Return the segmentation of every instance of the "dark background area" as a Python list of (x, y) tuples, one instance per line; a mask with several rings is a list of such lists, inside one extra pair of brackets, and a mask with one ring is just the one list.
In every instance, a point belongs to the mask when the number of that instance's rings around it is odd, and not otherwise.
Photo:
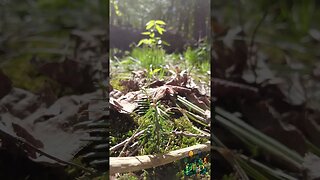
[(13, 0), (0, 1), (0, 179), (71, 179), (82, 178), (97, 179), (106, 178), (106, 171), (108, 163), (106, 119), (107, 117), (105, 88), (107, 79), (108, 47), (108, 2), (103, 0), (82, 0), (76, 1), (66, 0), (29, 0), (25, 1)]
[[(215, 100), (215, 125), (212, 131), (215, 136), (213, 140), (215, 153), (213, 171), (216, 179), (224, 178), (229, 179), (264, 179), (319, 179), (319, 173), (319, 124), (319, 28), (319, 3), (313, 0), (303, 1), (269, 1), (261, 0), (257, 1), (245, 0), (232, 2), (211, 1), (212, 51), (213, 93)], [(220, 144), (219, 139), (225, 147)]]

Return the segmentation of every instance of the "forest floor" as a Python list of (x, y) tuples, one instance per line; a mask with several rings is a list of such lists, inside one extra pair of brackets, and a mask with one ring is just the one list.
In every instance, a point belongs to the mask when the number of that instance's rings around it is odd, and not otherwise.
[[(110, 157), (120, 157), (110, 161), (110, 171), (113, 172), (113, 165), (123, 157), (133, 157), (138, 156), (164, 154), (185, 148), (209, 142), (211, 117), (210, 108), (210, 66), (200, 68), (201, 64), (191, 66), (184, 57), (196, 52), (198, 50), (189, 50), (188, 53), (180, 54), (165, 54), (161, 64), (155, 64), (151, 62), (143, 63), (129, 55), (120, 60), (111, 58), (110, 65), (110, 83), (111, 85), (109, 102), (111, 106), (110, 119), (110, 136), (111, 140)], [(142, 163), (140, 164), (141, 168), (136, 173), (124, 174), (118, 174), (119, 178), (140, 178), (145, 177), (163, 179), (163, 178), (178, 179), (194, 175), (186, 169), (187, 164), (191, 163), (192, 159), (201, 159), (201, 162), (205, 169), (202, 174), (198, 173), (198, 176), (206, 179), (210, 177), (209, 147), (205, 149), (194, 148), (194, 157), (189, 157), (190, 149), (181, 152), (172, 158), (167, 158), (166, 163), (156, 160), (148, 168)], [(131, 171), (130, 162), (125, 162), (122, 166), (128, 166), (127, 172)], [(142, 49), (136, 49), (133, 51), (142, 51)], [(132, 161), (131, 167), (135, 164)], [(206, 157), (206, 162), (202, 161)]]

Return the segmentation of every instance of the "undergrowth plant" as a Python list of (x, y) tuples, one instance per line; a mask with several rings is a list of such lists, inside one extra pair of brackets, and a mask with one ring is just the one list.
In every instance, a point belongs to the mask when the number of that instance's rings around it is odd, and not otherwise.
[(164, 27), (166, 24), (164, 21), (160, 20), (150, 20), (146, 25), (145, 29), (147, 30), (141, 34), (148, 36), (150, 38), (145, 38), (140, 40), (137, 46), (146, 45), (150, 47), (150, 48), (154, 48), (159, 47), (157, 48), (162, 48), (162, 45), (169, 45), (169, 44), (161, 39), (161, 36), (157, 36), (157, 34), (162, 35), (166, 31)]
[(167, 24), (164, 21), (160, 20), (150, 20), (146, 25), (145, 29), (147, 30), (141, 34), (147, 36), (147, 38), (141, 39), (138, 44), (137, 47), (141, 47), (142, 45), (142, 48), (137, 48), (133, 49), (132, 54), (133, 57), (139, 59), (141, 66), (147, 69), (152, 65), (154, 66), (152, 67), (158, 68), (162, 65), (164, 65), (165, 58), (164, 58), (166, 54), (162, 47), (164, 46), (162, 45), (169, 45), (168, 43), (162, 40), (161, 35), (167, 30), (163, 27)]
[(147, 127), (148, 129), (144, 136), (142, 136), (142, 144), (145, 144), (144, 149), (144, 153), (149, 154), (163, 152), (166, 147), (167, 142), (169, 138), (168, 137), (168, 132), (172, 131), (174, 127), (170, 123), (168, 118), (169, 116), (165, 111), (160, 103), (161, 102), (152, 103), (154, 102), (146, 101), (145, 103), (145, 107), (149, 108), (145, 110), (145, 114), (139, 118), (138, 123), (142, 125), (143, 127)]
[(209, 48), (206, 42), (199, 43), (199, 44), (197, 48), (193, 48), (189, 47), (187, 49), (183, 54), (186, 61), (187, 65), (192, 67), (192, 70), (195, 66), (200, 72), (206, 72), (210, 70), (210, 63), (209, 58), (210, 60), (209, 51), (210, 53)]
[(142, 155), (158, 153), (162, 153), (167, 151), (174, 150), (186, 147), (205, 142), (207, 140), (193, 137), (188, 137), (176, 136), (171, 133), (175, 130), (187, 132), (195, 134), (198, 134), (199, 132), (193, 128), (193, 126), (191, 122), (183, 116), (176, 119), (172, 117), (172, 113), (166, 109), (165, 105), (161, 101), (153, 102), (149, 99), (148, 99), (138, 101), (138, 108), (135, 112), (139, 115), (136, 120), (139, 125), (143, 129), (147, 128), (146, 134), (145, 132), (143, 136), (141, 136), (140, 141), (143, 146), (140, 153)]
[(149, 69), (151, 64), (152, 66), (156, 68), (159, 68), (160, 66), (165, 64), (165, 52), (163, 49), (155, 48), (144, 47), (140, 48), (134, 48), (131, 53), (131, 56), (135, 59), (137, 59), (140, 64), (140, 66), (146, 69)]

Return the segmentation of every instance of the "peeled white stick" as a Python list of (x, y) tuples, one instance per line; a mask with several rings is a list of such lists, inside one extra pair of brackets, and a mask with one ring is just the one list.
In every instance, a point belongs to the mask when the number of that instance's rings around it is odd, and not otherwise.
[(164, 165), (175, 161), (179, 160), (188, 156), (189, 151), (193, 151), (195, 155), (196, 154), (200, 152), (206, 152), (210, 151), (210, 142), (208, 142), (204, 144), (200, 144), (177, 150), (172, 151), (164, 154), (150, 155), (137, 156), (131, 157), (110, 157), (110, 174), (132, 172)]

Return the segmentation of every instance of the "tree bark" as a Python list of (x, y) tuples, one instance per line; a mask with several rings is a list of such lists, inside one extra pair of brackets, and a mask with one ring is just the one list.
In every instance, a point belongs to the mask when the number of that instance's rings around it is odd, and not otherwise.
[(206, 30), (207, 28), (206, 21), (210, 16), (210, 1), (208, 0), (198, 0), (195, 6), (194, 17), (194, 26), (193, 37), (196, 41), (197, 40), (206, 36)]

